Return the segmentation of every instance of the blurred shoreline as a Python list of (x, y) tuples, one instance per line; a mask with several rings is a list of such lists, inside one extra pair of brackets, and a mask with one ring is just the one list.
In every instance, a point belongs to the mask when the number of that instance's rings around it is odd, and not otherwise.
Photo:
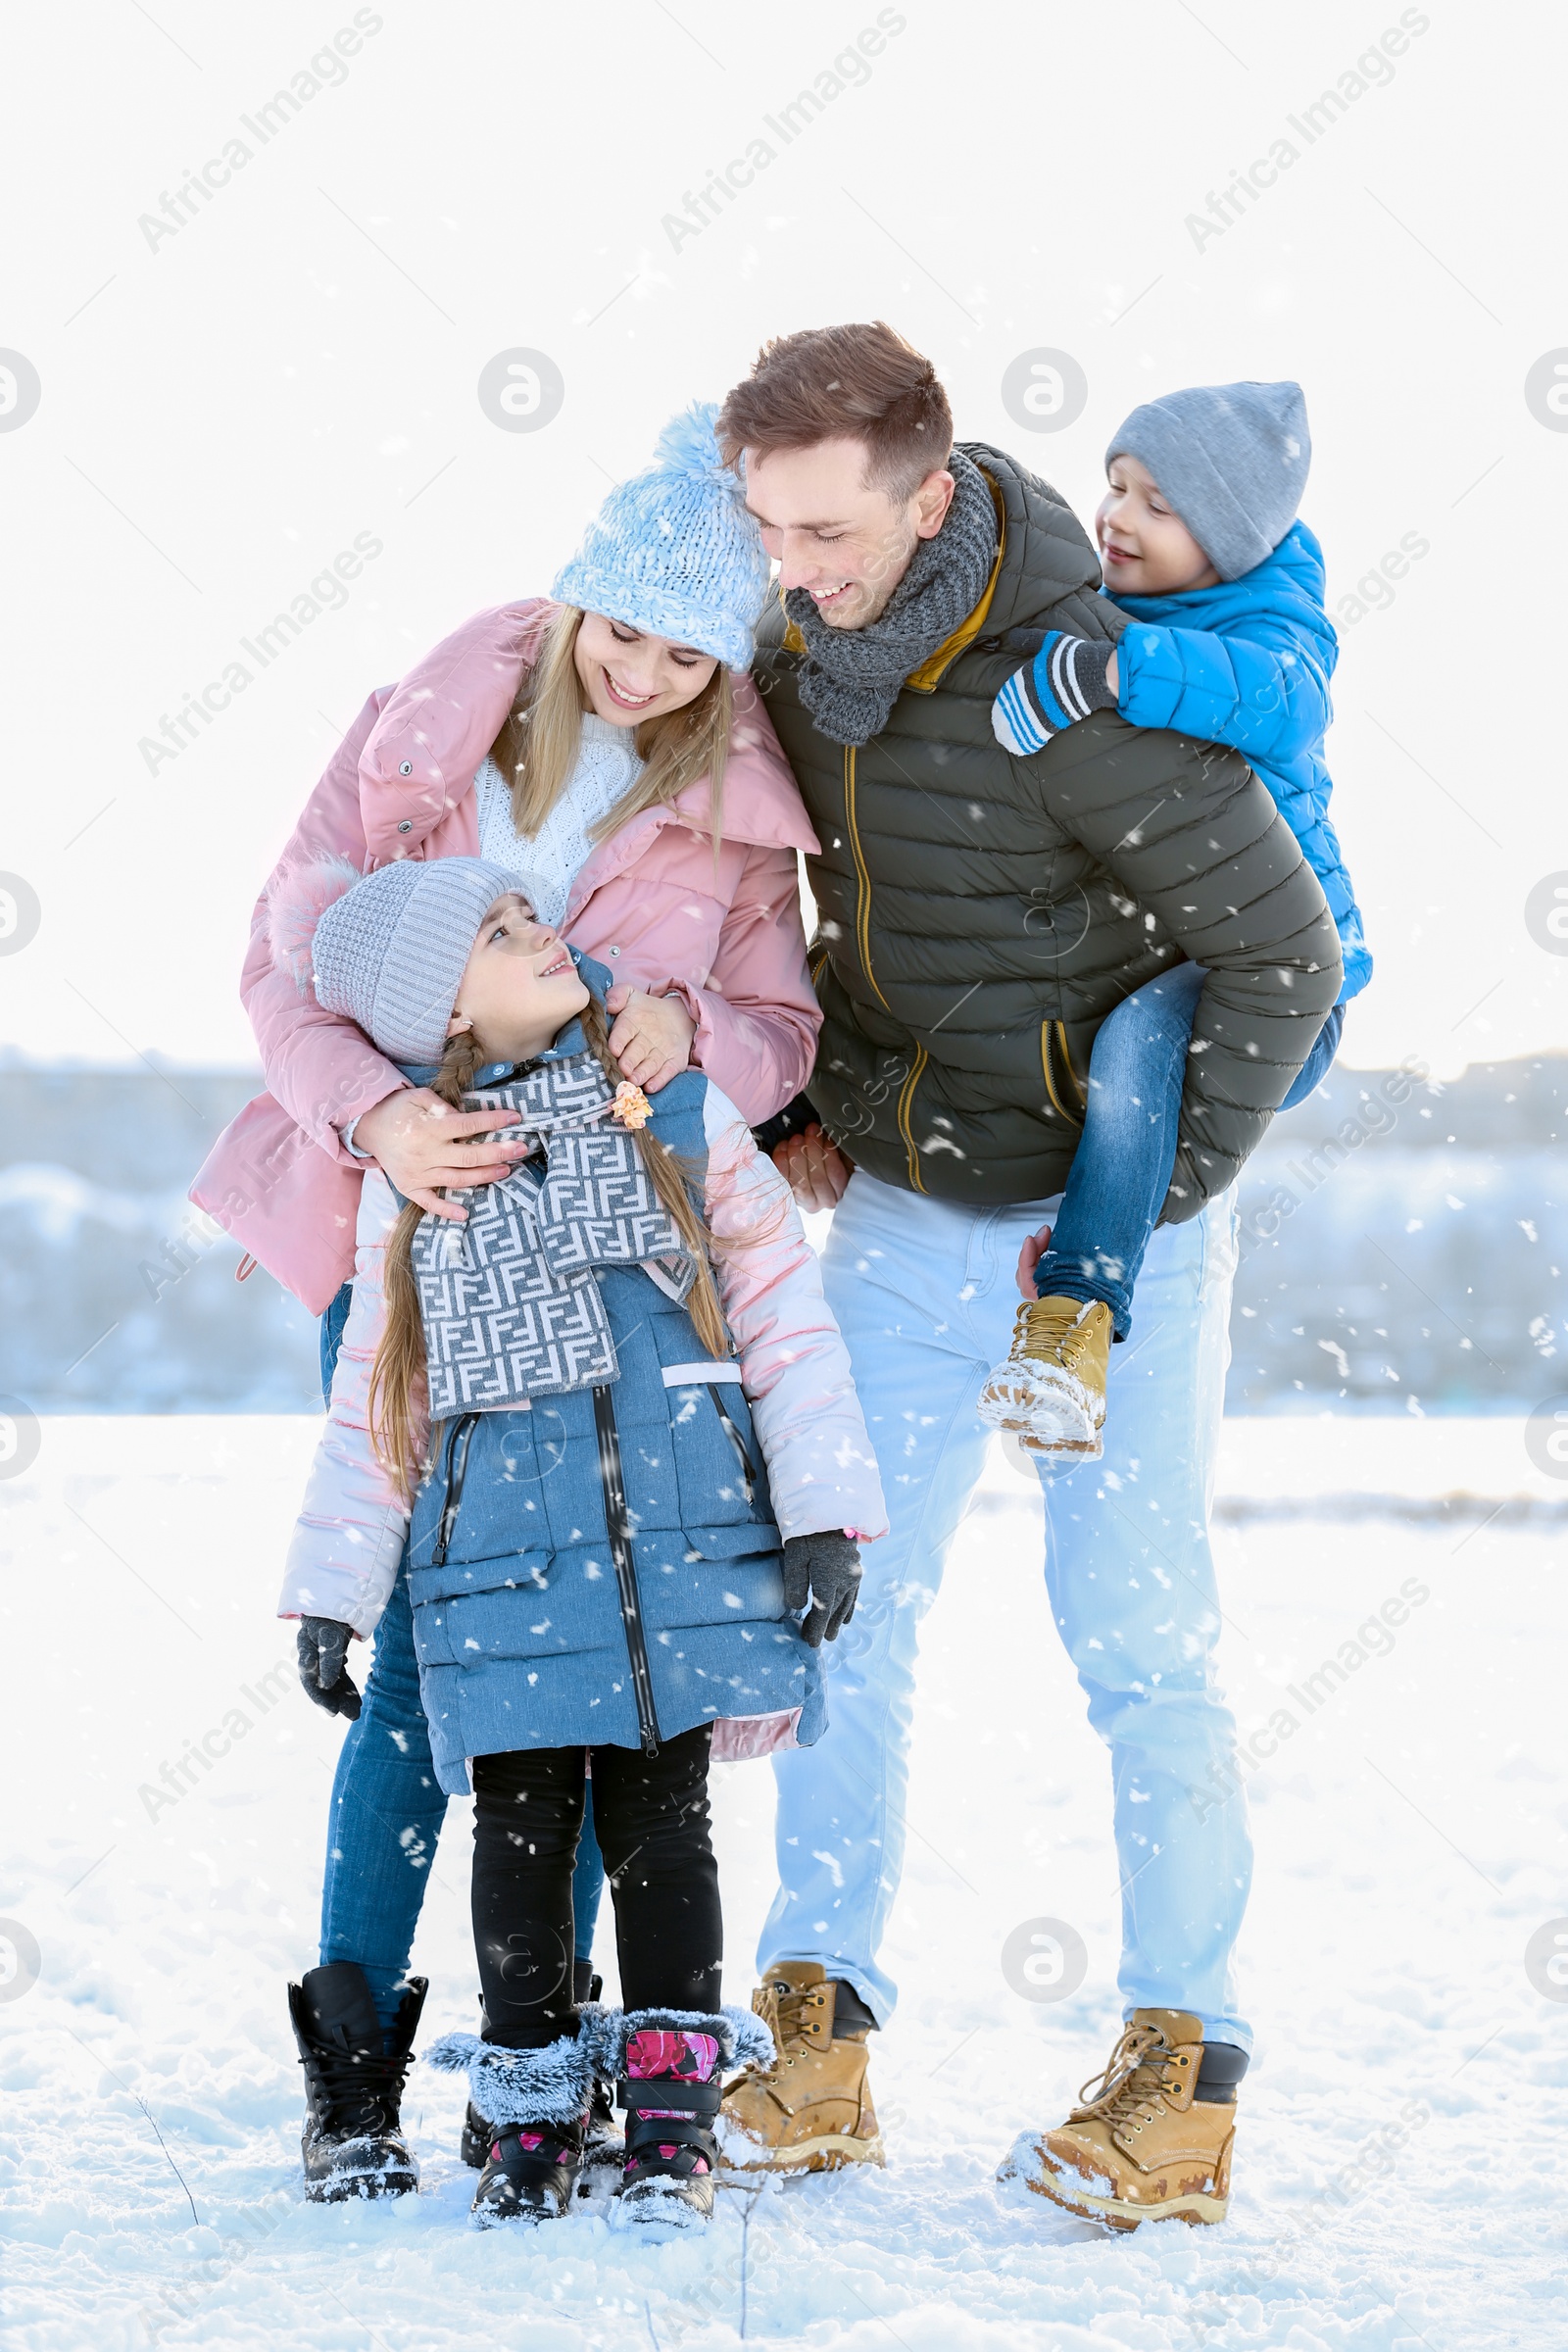
[[(1278, 1119), (1244, 1173), (1239, 1195), (1240, 1250), (1226, 1411), (1234, 1415), (1519, 1415), (1568, 1386), (1568, 1194), (1562, 1151), (1568, 1054), (1476, 1064), (1446, 1083), (1405, 1070), (1337, 1070), (1306, 1103)], [(47, 1067), (6, 1058), (0, 1069), (0, 1390), (41, 1414), (301, 1413), (318, 1409), (316, 1321), (262, 1269), (237, 1284), (238, 1250), (184, 1196), (216, 1134), (259, 1087), (246, 1069)]]

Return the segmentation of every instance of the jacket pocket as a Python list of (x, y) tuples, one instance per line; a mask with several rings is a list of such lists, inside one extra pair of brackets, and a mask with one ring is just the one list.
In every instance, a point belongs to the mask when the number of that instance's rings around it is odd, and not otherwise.
[(564, 1434), (558, 1417), (542, 1411), (512, 1410), (458, 1415), (443, 1426), (434, 1470), (416, 1495), (406, 1554), (414, 1603), (512, 1584), (536, 1583), (548, 1566), (553, 1544), (546, 1508), (545, 1474), (565, 1458)]
[(741, 1383), (740, 1367), (734, 1360), (685, 1358), (662, 1365), (677, 1482), (680, 1520), (683, 1526), (753, 1525), (767, 1519), (770, 1509), (764, 1464)]
[(758, 1642), (769, 1650), (776, 1631), (794, 1632), (783, 1610), (781, 1535), (772, 1523), (755, 1522), (743, 1525), (694, 1526), (635, 1537), (638, 1582), (644, 1597), (645, 1617), (655, 1656), (670, 1650), (670, 1637), (695, 1628), (728, 1629), (747, 1652)]

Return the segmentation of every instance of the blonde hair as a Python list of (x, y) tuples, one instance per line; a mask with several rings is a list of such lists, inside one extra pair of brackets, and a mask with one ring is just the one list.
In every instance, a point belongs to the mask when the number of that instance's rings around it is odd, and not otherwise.
[[(580, 746), (583, 696), (575, 664), (575, 648), (584, 613), (579, 607), (560, 606), (547, 625), (542, 643), (489, 755), (511, 789), (514, 825), (519, 836), (532, 839), (557, 805), (574, 770)], [(733, 690), (729, 669), (720, 662), (707, 685), (689, 704), (640, 724), (635, 731), (635, 750), (646, 765), (627, 792), (590, 830), (592, 841), (605, 840), (648, 808), (670, 804), (706, 773), (710, 783), (710, 827), (716, 860), (722, 830), (722, 789), (733, 719)]]
[[(384, 1269), (385, 1323), (370, 1374), (367, 1417), (375, 1455), (407, 1506), (433, 1451), (428, 1440), (421, 1453), (417, 1434), (427, 1415), (426, 1358), (417, 1286), (412, 1259), (414, 1235), (425, 1212), (412, 1201), (403, 1207), (387, 1243)], [(631, 1129), (652, 1187), (697, 1270), (685, 1304), (701, 1343), (714, 1358), (728, 1357), (731, 1344), (712, 1272), (709, 1230), (695, 1203), (685, 1164), (652, 1131)], [(460, 1108), (485, 1056), (471, 1030), (449, 1040), (432, 1090), (455, 1108)], [(621, 1074), (610, 1052), (604, 1009), (592, 999), (579, 1016), (588, 1045), (613, 1088)]]

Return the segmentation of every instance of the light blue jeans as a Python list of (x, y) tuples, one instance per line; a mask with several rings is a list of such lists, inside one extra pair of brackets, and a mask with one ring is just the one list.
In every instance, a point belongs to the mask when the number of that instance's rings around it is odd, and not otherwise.
[[(1244, 1798), (1210, 1802), (1210, 1771), (1232, 1755), (1235, 1723), (1216, 1684), (1213, 1651), (1221, 1624), (1207, 1524), (1229, 1349), (1228, 1321), (1236, 1258), (1234, 1200), (1228, 1194), (1194, 1221), (1153, 1234), (1139, 1283), (1140, 1338), (1111, 1353), (1103, 1461), (1043, 1479), (1046, 1510), (1046, 1588), (1053, 1615), (1087, 1697), (1091, 1724), (1109, 1748), (1112, 1815), (1121, 1883), (1123, 2005), (1176, 2007), (1198, 2015), (1212, 2037), (1250, 2047), (1250, 2031), (1237, 2010), (1230, 1960), (1250, 1888), (1251, 1854)], [(823, 1261), (824, 1286), (846, 1340), (884, 1484), (892, 1532), (866, 1548), (860, 1598), (853, 1621), (824, 1652), (830, 1728), (817, 1745), (777, 1756), (779, 1891), (760, 1936), (760, 1965), (809, 1959), (853, 1984), (884, 2024), (898, 1994), (878, 1956), (903, 1869), (911, 1705), (919, 1625), (939, 1587), (948, 1551), (982, 1469), (990, 1434), (975, 1409), (983, 1378), (1006, 1352), (1018, 1298), (1014, 1271), (1022, 1240), (1052, 1216), (1051, 1200), (980, 1211), (912, 1195), (857, 1172), (837, 1211)], [(991, 1635), (1000, 1647), (1009, 1631), (998, 1618)]]

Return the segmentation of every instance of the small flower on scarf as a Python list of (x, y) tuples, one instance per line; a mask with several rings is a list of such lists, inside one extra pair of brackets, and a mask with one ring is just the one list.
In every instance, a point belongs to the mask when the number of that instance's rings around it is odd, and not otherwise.
[(652, 1116), (652, 1104), (642, 1089), (629, 1081), (623, 1080), (616, 1085), (611, 1115), (614, 1122), (627, 1129), (641, 1130)]

